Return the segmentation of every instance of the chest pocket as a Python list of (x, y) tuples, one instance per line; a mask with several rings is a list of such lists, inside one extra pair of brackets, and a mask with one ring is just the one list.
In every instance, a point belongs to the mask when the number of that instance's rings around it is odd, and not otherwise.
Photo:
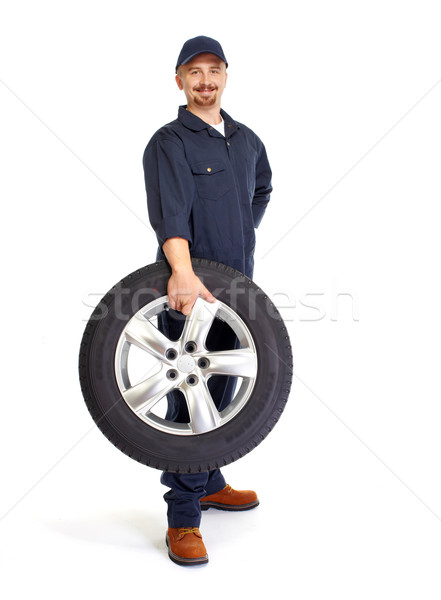
[(208, 160), (191, 165), (192, 172), (199, 197), (211, 200), (217, 200), (227, 193), (232, 187), (232, 182), (230, 177), (223, 162), (218, 160)]

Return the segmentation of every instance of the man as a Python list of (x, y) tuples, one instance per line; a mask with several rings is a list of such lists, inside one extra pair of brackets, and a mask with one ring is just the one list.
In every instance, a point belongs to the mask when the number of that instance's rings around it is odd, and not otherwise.
[[(186, 96), (187, 105), (179, 108), (178, 119), (159, 129), (150, 141), (144, 153), (144, 169), (150, 222), (157, 235), (159, 245), (157, 259), (167, 260), (172, 270), (167, 289), (170, 308), (188, 316), (198, 296), (211, 303), (216, 300), (192, 270), (191, 256), (215, 260), (232, 267), (252, 278), (255, 229), (262, 219), (271, 191), (271, 172), (263, 143), (249, 128), (233, 120), (221, 107), (221, 99), (227, 80), (227, 60), (219, 43), (211, 38), (199, 36), (185, 42), (176, 64), (176, 83)], [(208, 556), (199, 530), (201, 511), (211, 507), (223, 510), (248, 510), (257, 506), (259, 502), (254, 491), (235, 491), (226, 483), (220, 470), (194, 474), (163, 473), (160, 481), (171, 489), (164, 497), (168, 505), (168, 530), (166, 539), (171, 560), (182, 565), (194, 565), (208, 562)], [(188, 413), (185, 403), (177, 390), (168, 395), (167, 419), (187, 423)], [(234, 390), (232, 382), (221, 378), (210, 391), (219, 411), (229, 404)], [(168, 312), (161, 316), (157, 325), (172, 339), (178, 339), (184, 323)], [(218, 322), (213, 336), (218, 349), (235, 347), (230, 328)]]

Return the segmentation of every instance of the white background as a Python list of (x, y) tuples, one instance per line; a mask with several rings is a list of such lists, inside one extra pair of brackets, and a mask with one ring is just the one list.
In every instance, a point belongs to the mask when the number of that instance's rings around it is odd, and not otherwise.
[[(440, 249), (441, 48), (439, 3), (433, 1), (240, 2), (202, 3), (86, 0), (52, 1), (11, 0), (0, 3), (0, 49), (2, 256), (1, 326), (2, 350), (0, 549), (2, 598), (157, 597), (162, 593), (191, 599), (202, 593), (209, 598), (271, 596), (303, 599), (440, 598), (441, 514), (440, 463)], [(136, 463), (115, 449), (94, 425), (83, 403), (77, 376), (77, 355), (84, 326), (98, 298), (122, 277), (154, 259), (156, 241), (148, 224), (141, 159), (144, 147), (157, 128), (173, 119), (184, 99), (174, 83), (174, 65), (183, 41), (200, 33), (220, 39), (230, 64), (223, 106), (235, 118), (249, 125), (265, 142), (274, 172), (274, 194), (258, 234), (255, 281), (275, 300), (288, 324), (294, 350), (295, 376), (289, 404), (274, 432), (251, 454), (225, 469), (227, 481), (237, 488), (256, 488), (262, 506), (245, 514), (205, 513), (201, 527), (211, 559), (207, 567), (185, 570), (168, 561), (164, 540), (166, 521), (159, 472)]]

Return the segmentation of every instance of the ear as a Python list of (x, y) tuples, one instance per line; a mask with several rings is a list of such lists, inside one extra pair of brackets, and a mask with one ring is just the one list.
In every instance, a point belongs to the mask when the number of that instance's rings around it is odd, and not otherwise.
[(183, 86), (181, 78), (176, 73), (175, 80), (177, 84), (179, 89), (182, 90), (183, 90)]

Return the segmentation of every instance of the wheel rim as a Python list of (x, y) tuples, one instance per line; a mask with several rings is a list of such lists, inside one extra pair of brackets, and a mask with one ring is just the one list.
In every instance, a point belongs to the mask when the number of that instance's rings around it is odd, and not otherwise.
[[(199, 297), (196, 301), (190, 315), (186, 318), (181, 337), (173, 342), (159, 330), (154, 323), (155, 317), (164, 310), (168, 310), (168, 296), (163, 296), (142, 307), (127, 323), (119, 339), (115, 354), (115, 375), (122, 397), (132, 411), (151, 427), (175, 435), (199, 435), (222, 427), (239, 413), (250, 399), (257, 375), (258, 364), (255, 344), (248, 328), (238, 314), (230, 307), (218, 300), (214, 303), (209, 303)], [(205, 342), (215, 317), (225, 321), (235, 333), (240, 343), (240, 349), (208, 351)], [(236, 377), (236, 389), (231, 403), (220, 413), (215, 406), (207, 383), (212, 375), (223, 375)], [(190, 418), (190, 423), (178, 423), (167, 420), (157, 411), (157, 405), (166, 403), (166, 395), (173, 390), (179, 390), (184, 394)], [(136, 380), (131, 370), (131, 358), (135, 348), (142, 358), (148, 357), (154, 364), (145, 377)]]

